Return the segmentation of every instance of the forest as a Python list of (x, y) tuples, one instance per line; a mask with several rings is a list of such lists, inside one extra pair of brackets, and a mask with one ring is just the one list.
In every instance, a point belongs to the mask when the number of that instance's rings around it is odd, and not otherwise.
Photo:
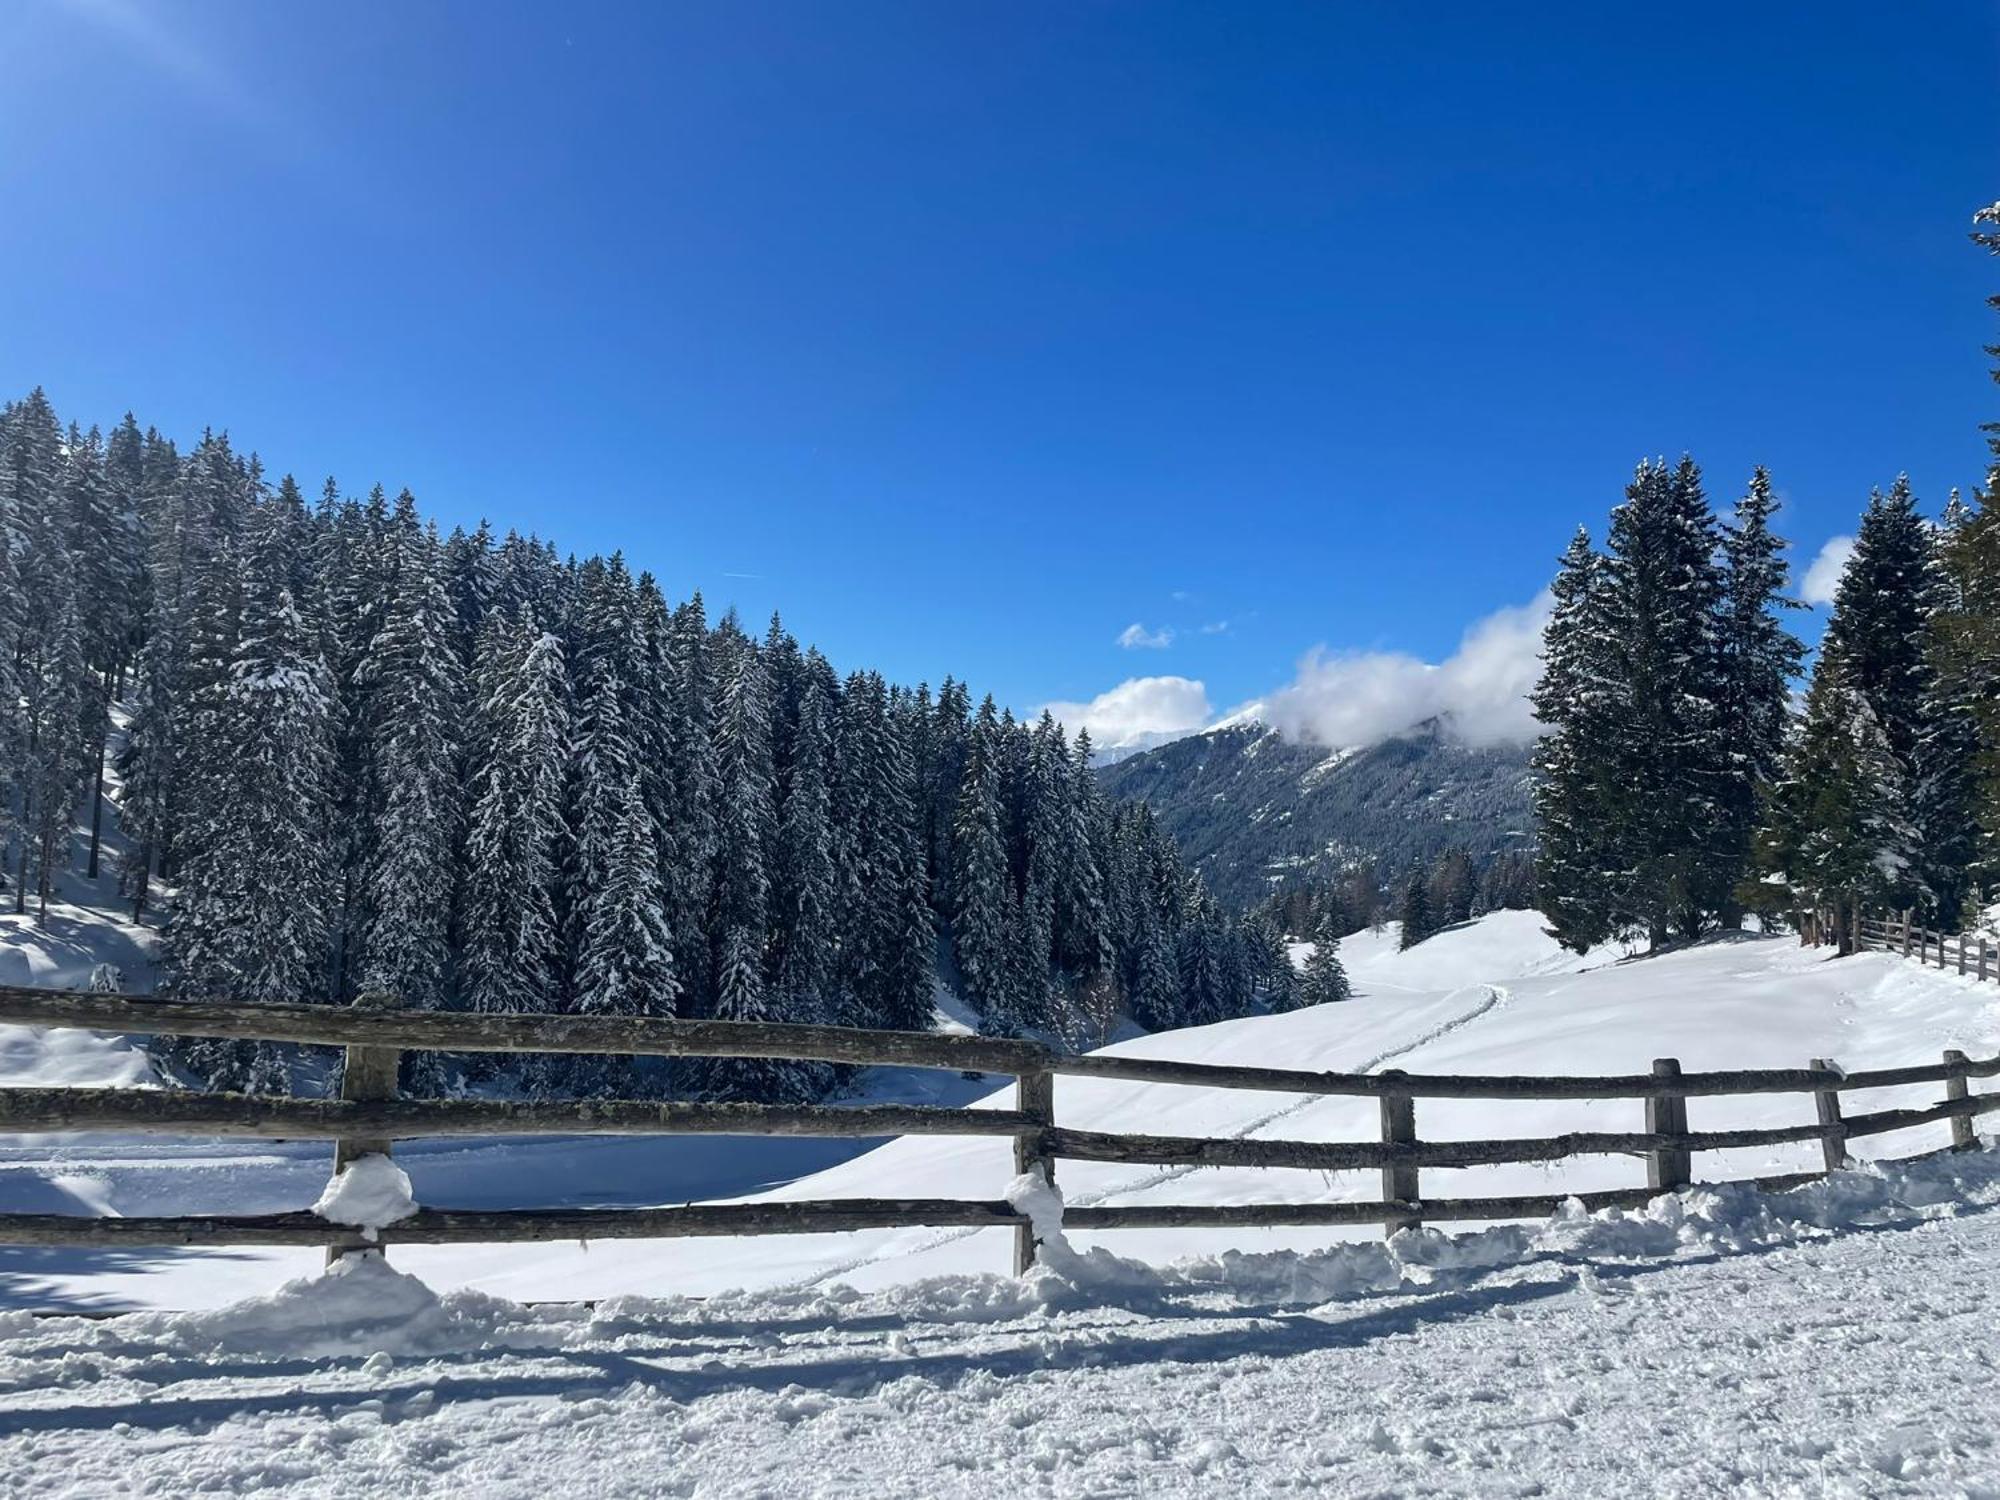
[[(131, 920), (162, 918), (158, 988), (167, 995), (346, 1004), (367, 993), (426, 1009), (700, 1017), (930, 1029), (942, 991), (986, 1030), (1095, 1046), (1126, 1017), (1149, 1029), (1194, 1024), (1300, 1000), (1277, 930), (1218, 905), (1143, 808), (1109, 803), (1090, 768), (1090, 744), (1046, 716), (1026, 724), (956, 681), (907, 687), (833, 665), (773, 620), (755, 637), (730, 613), (711, 623), (700, 595), (675, 603), (619, 555), (575, 559), (538, 538), (459, 529), (441, 536), (408, 493), (347, 495), (329, 480), (314, 500), (212, 431), (187, 450), (128, 416), (108, 434), (63, 422), (39, 389), (0, 412), (0, 814), (13, 910), (44, 914), (71, 866), (93, 879), (110, 859)], [(425, 1057), (410, 1063), (406, 1088), (815, 1099), (840, 1084), (830, 1070), (806, 1064), (529, 1058), (498, 1080), (473, 1060)], [(161, 1060), (207, 1086), (267, 1091), (320, 1086), (290, 1050), (244, 1042), (165, 1041)]]
[[(1742, 924), (1749, 912), (1779, 924), (1810, 910), (1827, 914), (1847, 950), (1861, 914), (1911, 911), (1946, 932), (1958, 932), (2000, 894), (2000, 423), (1986, 424), (1991, 461), (1981, 495), (1952, 493), (1935, 523), (1923, 516), (1906, 476), (1869, 498), (1800, 704), (1793, 697), (1806, 649), (1787, 626), (1785, 542), (1771, 528), (1778, 506), (1768, 473), (1759, 468), (1725, 526), (1714, 513), (1693, 460), (1642, 463), (1610, 519), (1602, 551), (1579, 529), (1560, 562), (1535, 709), (1546, 730), (1534, 751), (1538, 902), (1560, 940), (1580, 950), (1615, 936), (1642, 936), (1652, 946)], [(1975, 243), (2000, 256), (2000, 204), (1976, 215)]]

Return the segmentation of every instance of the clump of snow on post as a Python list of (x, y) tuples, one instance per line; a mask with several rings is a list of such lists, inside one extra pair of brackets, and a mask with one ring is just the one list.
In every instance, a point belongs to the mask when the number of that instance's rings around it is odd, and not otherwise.
[(360, 1229), (364, 1238), (372, 1242), (378, 1238), (380, 1229), (409, 1217), (418, 1212), (409, 1176), (386, 1155), (373, 1153), (356, 1158), (335, 1175), (311, 1211), (330, 1222)]

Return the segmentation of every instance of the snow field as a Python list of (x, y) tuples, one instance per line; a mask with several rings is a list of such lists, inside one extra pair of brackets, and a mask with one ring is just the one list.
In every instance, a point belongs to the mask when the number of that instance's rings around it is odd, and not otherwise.
[[(1902, 1167), (1861, 1169), (1789, 1194), (1694, 1190), (1633, 1213), (1567, 1214), (1456, 1238), (1427, 1230), (1305, 1254), (1223, 1255), (1163, 1269), (1058, 1243), (1031, 1276), (955, 1275), (865, 1294), (842, 1286), (536, 1310), (465, 1290), (442, 1295), (370, 1254), (225, 1310), (87, 1320), (0, 1315), (0, 1468), (18, 1495), (393, 1494), (521, 1496), (563, 1486), (600, 1496), (867, 1496), (1331, 1494), (1997, 1496), (1993, 1316), (2000, 1311), (2000, 1152), (1990, 1150)], [(1047, 1208), (1048, 1186), (1024, 1179), (1016, 1201)]]
[[(1350, 1071), (1632, 1073), (1669, 1054), (1689, 1069), (1797, 1065), (1821, 1055), (1854, 1067), (1935, 1061), (1948, 1045), (1979, 1056), (2000, 1049), (2000, 994), (1881, 954), (1838, 960), (1785, 939), (1739, 938), (1636, 962), (1609, 951), (1580, 958), (1555, 948), (1532, 913), (1498, 913), (1397, 954), (1393, 929), (1342, 943), (1359, 996), (1346, 1004), (1136, 1039), (1112, 1050), (1143, 1055)], [(999, 1197), (1013, 1173), (1005, 1139), (905, 1138), (858, 1154), (853, 1143), (698, 1139), (556, 1140), (434, 1143), (397, 1148), (418, 1202), (444, 1207), (675, 1203), (700, 1198)], [(394, 1249), (393, 1262), (439, 1288), (472, 1288), (523, 1301), (726, 1292), (843, 1282), (874, 1290), (938, 1275), (1004, 1270), (1012, 1231), (883, 1230), (838, 1235)], [(81, 1138), (0, 1147), (0, 1206), (41, 1202), (58, 1211), (243, 1213), (305, 1208), (327, 1185), (328, 1149)], [(273, 1288), (317, 1264), (314, 1252), (0, 1253), (0, 1302), (16, 1305), (212, 1307)], [(1318, 1140), (1371, 1140), (1379, 1128), (1375, 1101), (1066, 1078), (1057, 1082), (1057, 1119), (1075, 1128)], [(1056, 1181), (1071, 1203), (1344, 1201), (1379, 1196), (1378, 1174), (1139, 1167), (1061, 1161)], [(1639, 1129), (1639, 1101), (1556, 1103), (1421, 1100), (1416, 1121), (1423, 1140), (1535, 1136), (1582, 1128)], [(1150, 1262), (1233, 1251), (1311, 1251), (1380, 1234), (1364, 1226), (1349, 1230), (1118, 1231), (1076, 1235), (1077, 1245)], [(1422, 1191), (1435, 1196), (1576, 1192), (1644, 1183), (1643, 1160), (1612, 1157), (1423, 1173)], [(1689, 1101), (1694, 1128), (1810, 1122), (1810, 1099), (1784, 1095)], [(1797, 1170), (1817, 1164), (1816, 1144), (1697, 1155), (1696, 1176), (1712, 1180)], [(1863, 1156), (1903, 1156), (1947, 1143), (1947, 1126), (1855, 1142)], [(1939, 1088), (1848, 1096), (1848, 1110), (1936, 1102)], [(1005, 1106), (1009, 1089), (982, 1102)]]

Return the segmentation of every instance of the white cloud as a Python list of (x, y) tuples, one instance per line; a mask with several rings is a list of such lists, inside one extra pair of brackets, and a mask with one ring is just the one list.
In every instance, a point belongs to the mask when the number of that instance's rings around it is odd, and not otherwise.
[(1808, 605), (1832, 604), (1841, 578), (1854, 551), (1856, 538), (1851, 535), (1836, 535), (1827, 541), (1806, 571), (1801, 584), (1800, 596)]
[(1215, 635), (1227, 633), (1231, 627), (1232, 621), (1225, 619), (1205, 624), (1199, 627), (1199, 633), (1203, 635)]
[(1203, 682), (1176, 676), (1134, 677), (1087, 702), (1052, 702), (1044, 706), (1072, 734), (1087, 728), (1100, 750), (1160, 741), (1197, 732), (1208, 724), (1213, 712)]
[(1155, 630), (1149, 630), (1141, 623), (1135, 622), (1127, 627), (1117, 638), (1116, 644), (1125, 649), (1163, 649), (1170, 645), (1175, 636), (1171, 627), (1163, 626)]
[(1436, 665), (1404, 653), (1336, 651), (1317, 646), (1302, 659), (1293, 683), (1264, 699), (1259, 716), (1286, 736), (1336, 746), (1373, 744), (1439, 715), (1447, 715), (1457, 735), (1471, 744), (1526, 743), (1539, 732), (1526, 697), (1539, 679), (1541, 636), (1552, 603), (1546, 590), (1529, 604), (1501, 609), (1470, 626), (1453, 656)]

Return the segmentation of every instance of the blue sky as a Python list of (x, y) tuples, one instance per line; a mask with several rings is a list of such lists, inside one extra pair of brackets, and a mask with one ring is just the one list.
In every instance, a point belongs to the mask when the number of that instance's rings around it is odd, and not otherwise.
[[(1130, 678), (1182, 678), (1201, 687), (1133, 690), (1136, 720), (1279, 693), (1306, 715), (1367, 692), (1402, 697), (1414, 662), (1446, 660), (1474, 622), (1532, 600), (1577, 522), (1599, 523), (1639, 456), (1692, 450), (1725, 500), (1758, 461), (1771, 465), (1804, 560), (1851, 523), (1870, 486), (1908, 469), (1927, 503), (1980, 476), (1990, 266), (1964, 240), (1971, 210), (2000, 196), (2000, 19), (1987, 3), (1615, 6), (1092, 4), (269, 4), (18, 0), (0, 7), (0, 389), (45, 385), (63, 413), (109, 423), (127, 408), (181, 436), (222, 425), (279, 471), (409, 487), (439, 520), (533, 528), (578, 551), (620, 547), (669, 586), (787, 620), (837, 658), (912, 680), (954, 672), (1019, 707), (1091, 699)], [(1476, 692), (1533, 632), (1503, 613), (1455, 669)]]

